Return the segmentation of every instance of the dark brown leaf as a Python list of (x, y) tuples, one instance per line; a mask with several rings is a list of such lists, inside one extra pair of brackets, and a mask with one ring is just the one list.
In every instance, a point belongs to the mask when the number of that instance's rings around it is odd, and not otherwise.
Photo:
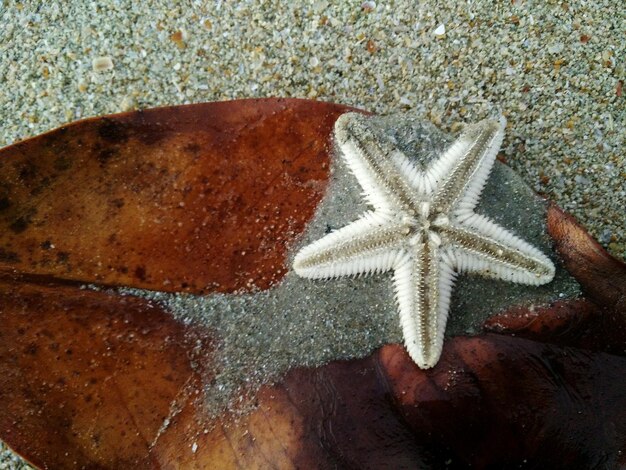
[(330, 133), (336, 117), (348, 108), (337, 105), (307, 101), (274, 99), (236, 101), (152, 109), (78, 122), (0, 150), (0, 272), (18, 272), (101, 284), (131, 286), (164, 291), (224, 292), (255, 287), (264, 289), (281, 279), (286, 271), (284, 261), (286, 248), (303, 229), (323, 194), (328, 176)]
[[(138, 299), (56, 284), (38, 285), (1, 281), (0, 286), (0, 428), (2, 439), (37, 465), (55, 468), (105, 467), (109, 468), (152, 467), (156, 460), (149, 450), (178, 396), (183, 394), (193, 373), (190, 363), (195, 342), (191, 333), (184, 335), (183, 327), (158, 308)], [(195, 337), (205, 344), (203, 362), (210, 363), (210, 342), (204, 333)]]
[(109, 290), (86, 289), (83, 283), (199, 293), (270, 287), (286, 273), (285, 251), (304, 228), (325, 191), (328, 174), (329, 137), (335, 119), (346, 107), (295, 100), (253, 100), (158, 109), (82, 121), (0, 151), (0, 438), (37, 465), (50, 468), (572, 468), (612, 468), (625, 463), (626, 441), (626, 266), (610, 256), (569, 217), (553, 205), (548, 212), (548, 228), (565, 266), (582, 285), (585, 298), (532, 309), (516, 308), (488, 320), (485, 334), (450, 339), (436, 368), (420, 371), (400, 345), (388, 345), (366, 358), (289, 371), (280, 383), (264, 387), (253, 397), (257, 408), (245, 415), (229, 411), (213, 418), (203, 404), (217, 369), (212, 355), (220, 339), (212, 332), (182, 323), (150, 302)]

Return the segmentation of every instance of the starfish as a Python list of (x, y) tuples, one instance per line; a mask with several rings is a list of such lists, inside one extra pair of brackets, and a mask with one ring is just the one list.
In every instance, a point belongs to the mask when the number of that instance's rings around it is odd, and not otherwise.
[(474, 273), (491, 278), (533, 285), (543, 284), (553, 280), (555, 269), (551, 260), (538, 249), (474, 210), (491, 170), (504, 135), (505, 119), (487, 120), (468, 126), (456, 141), (424, 169), (420, 171), (390, 139), (380, 137), (372, 131), (366, 116), (354, 112), (341, 115), (335, 125), (335, 137), (345, 161), (362, 188), (365, 200), (375, 210), (365, 212), (359, 219), (302, 248), (294, 259), (293, 266), (296, 273), (302, 277), (319, 279), (392, 272), (401, 325), (407, 352), (420, 368), (431, 368), (437, 363), (441, 355), (453, 284), (458, 273)]

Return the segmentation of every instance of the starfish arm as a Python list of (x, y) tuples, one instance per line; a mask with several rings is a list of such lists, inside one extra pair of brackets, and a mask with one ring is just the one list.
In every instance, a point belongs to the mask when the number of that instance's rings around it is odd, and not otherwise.
[(499, 121), (486, 120), (467, 127), (463, 133), (441, 158), (436, 161), (426, 174), (427, 178), (433, 180), (432, 206), (437, 212), (446, 213), (452, 211), (460, 217), (469, 215), (477, 204), (481, 192), (487, 180), (503, 138), (506, 121), (503, 116)]
[(443, 239), (455, 247), (455, 268), (460, 272), (474, 272), (487, 277), (505, 280), (512, 282), (534, 285), (540, 285), (551, 281), (555, 273), (555, 266), (548, 257), (536, 248), (507, 230), (483, 216), (477, 214), (473, 214), (460, 225), (449, 225), (439, 229)]
[(418, 173), (415, 167), (408, 161), (407, 157), (390, 142), (375, 136), (371, 129), (367, 125), (365, 116), (355, 113), (346, 113), (339, 117), (335, 125), (335, 135), (345, 161), (359, 183), (363, 190), (365, 199), (377, 210), (388, 213), (394, 213), (400, 210), (409, 213), (416, 210), (419, 205), (419, 193), (410, 185), (406, 172)]
[(434, 366), (438, 361), (442, 351), (452, 288), (455, 278), (453, 263), (446, 250), (441, 250), (437, 241), (430, 239), (413, 246), (414, 250), (400, 259), (394, 270), (394, 281), (400, 316), (400, 322), (404, 337), (405, 345), (410, 356), (420, 368), (429, 368)]
[(392, 270), (402, 252), (402, 242), (406, 236), (405, 227), (398, 222), (381, 214), (373, 212), (367, 212), (362, 218), (338, 230), (333, 232), (305, 247), (294, 258), (293, 266), (296, 273), (303, 277), (319, 279), (362, 274), (370, 274)]

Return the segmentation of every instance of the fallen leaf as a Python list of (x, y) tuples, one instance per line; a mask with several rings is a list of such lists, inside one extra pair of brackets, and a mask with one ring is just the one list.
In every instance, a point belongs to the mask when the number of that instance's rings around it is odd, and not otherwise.
[(514, 307), (488, 319), (482, 332), (449, 340), (435, 369), (419, 370), (400, 345), (387, 345), (365, 358), (291, 369), (277, 383), (265, 385), (251, 397), (253, 408), (245, 414), (233, 409), (214, 416), (204, 403), (218, 369), (214, 359), (221, 338), (212, 330), (176, 319), (155, 302), (123, 293), (114, 287), (135, 287), (169, 292), (230, 293), (275, 287), (287, 270), (285, 255), (313, 215), (325, 191), (329, 175), (330, 136), (335, 119), (348, 107), (296, 100), (251, 100), (166, 108), (86, 120), (0, 150), (0, 439), (41, 468), (514, 468), (612, 468), (626, 464), (626, 356), (626, 266), (605, 252), (572, 218), (553, 205), (548, 208), (547, 228), (565, 267), (580, 282), (585, 297), (532, 308)]

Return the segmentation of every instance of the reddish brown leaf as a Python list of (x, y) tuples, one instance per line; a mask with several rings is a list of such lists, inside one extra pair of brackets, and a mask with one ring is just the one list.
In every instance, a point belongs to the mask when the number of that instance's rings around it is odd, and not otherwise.
[(572, 216), (565, 213), (553, 203), (548, 209), (547, 218), (547, 224), (548, 232), (555, 241), (555, 249), (560, 255), (567, 270), (580, 282), (589, 298), (601, 306), (622, 312), (626, 312), (626, 265), (609, 254), (578, 224)]
[(302, 230), (322, 196), (327, 182), (329, 137), (336, 117), (348, 108), (326, 103), (278, 99), (237, 101), (153, 109), (81, 121), (0, 150), (0, 272), (19, 272), (103, 284), (132, 286), (166, 291), (225, 292), (251, 287), (266, 288), (284, 276), (285, 249)]
[(579, 280), (588, 298), (534, 310), (514, 309), (489, 321), (487, 327), (500, 332), (448, 340), (440, 363), (433, 370), (419, 370), (399, 345), (386, 346), (367, 358), (290, 371), (279, 384), (263, 387), (254, 398), (258, 408), (243, 416), (228, 412), (212, 419), (203, 405), (213, 377), (213, 333), (188, 326), (145, 300), (79, 287), (85, 282), (178, 291), (206, 292), (270, 286), (284, 274), (285, 250), (309, 221), (324, 191), (328, 173), (328, 139), (336, 116), (347, 108), (336, 105), (289, 100), (259, 100), (168, 108), (84, 121), (0, 151), (0, 437), (39, 466), (53, 468), (465, 468), (573, 468), (612, 467), (624, 462), (626, 447), (626, 358), (624, 354), (626, 267), (603, 251), (571, 218), (552, 206), (548, 212), (548, 227), (567, 269)]
[(626, 401), (623, 378), (626, 371), (626, 358), (604, 354), (592, 354), (584, 350), (565, 348), (517, 338), (498, 335), (483, 335), (475, 338), (456, 338), (449, 342), (441, 361), (432, 371), (422, 371), (416, 368), (400, 346), (389, 346), (382, 349), (380, 358), (402, 417), (413, 433), (416, 440), (435, 455), (435, 461), (479, 468), (592, 468), (616, 466), (619, 454), (626, 449)]
[[(195, 339), (165, 312), (138, 299), (55, 284), (44, 285), (18, 284), (4, 280), (0, 284), (0, 430), (2, 439), (37, 465), (56, 468), (152, 466), (156, 461), (150, 453), (150, 447), (170, 409), (192, 375), (191, 362)], [(203, 361), (210, 361), (210, 347), (205, 344)]]
[(570, 335), (575, 327), (586, 320), (590, 316), (600, 315), (597, 306), (585, 299), (554, 302), (553, 305), (533, 307), (531, 311), (527, 306), (516, 306), (503, 312), (490, 317), (485, 323), (485, 328), (494, 332), (514, 334), (535, 339), (552, 340), (559, 338), (566, 342), (571, 341)]
[(297, 405), (292, 402), (287, 392), (281, 387), (263, 388), (257, 398), (258, 408), (252, 413), (242, 416), (238, 416), (226, 413), (217, 420), (208, 422), (199, 399), (190, 400), (187, 406), (178, 414), (174, 416), (170, 425), (161, 436), (155, 446), (155, 452), (159, 457), (159, 462), (165, 467), (219, 469), (242, 468), (320, 468), (324, 455), (318, 451), (320, 445), (316, 434), (309, 431), (306, 420), (313, 424), (310, 417), (303, 415)]
[(499, 335), (488, 334), (472, 338), (456, 338), (447, 344), (441, 362), (432, 370), (420, 370), (400, 345), (388, 345), (366, 359), (335, 362), (316, 369), (296, 369), (289, 373), (280, 385), (265, 388), (257, 395), (258, 409), (240, 419), (226, 414), (205, 434), (197, 424), (198, 419), (189, 408), (176, 417), (166, 437), (169, 449), (177, 449), (170, 458), (183, 468), (340, 468), (363, 469), (396, 468), (579, 468), (614, 467), (620, 452), (626, 451), (626, 398), (623, 393), (626, 358)]

